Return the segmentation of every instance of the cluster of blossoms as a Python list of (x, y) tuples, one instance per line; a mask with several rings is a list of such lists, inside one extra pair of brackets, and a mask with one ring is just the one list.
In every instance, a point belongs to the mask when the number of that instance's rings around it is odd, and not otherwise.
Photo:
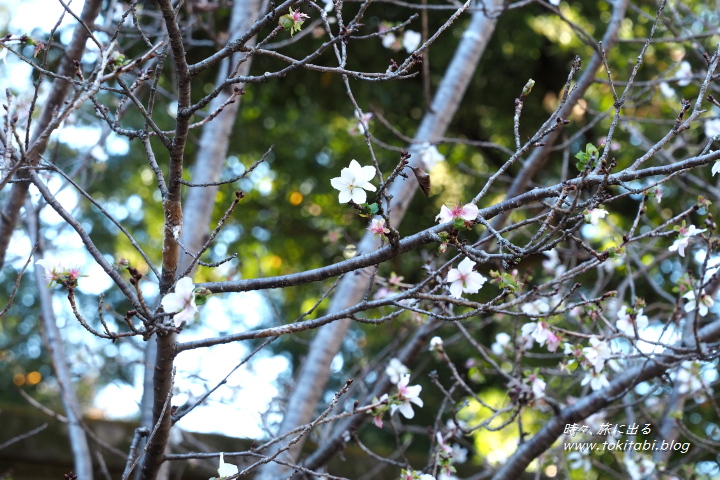
[(422, 35), (419, 33), (412, 30), (406, 30), (401, 38), (392, 33), (385, 33), (393, 27), (386, 23), (382, 23), (379, 28), (379, 33), (381, 34), (383, 46), (394, 51), (398, 51), (404, 48), (409, 53), (413, 53), (418, 47), (422, 40)]
[(601, 340), (598, 337), (594, 336), (589, 339), (590, 346), (581, 349), (566, 343), (564, 347), (564, 354), (573, 356), (575, 360), (579, 360), (587, 372), (581, 383), (583, 386), (589, 384), (593, 390), (600, 390), (610, 384), (604, 371), (606, 364), (612, 357), (612, 351), (608, 342)]
[(526, 323), (521, 329), (521, 334), (524, 341), (524, 348), (527, 349), (532, 348), (534, 342), (537, 342), (539, 346), (547, 345), (548, 350), (551, 352), (555, 352), (562, 341), (561, 337), (553, 332), (550, 328), (548, 323), (544, 321)]
[(52, 261), (47, 259), (40, 259), (34, 263), (45, 269), (44, 276), (48, 283), (48, 288), (57, 285), (62, 285), (68, 288), (73, 288), (77, 286), (77, 282), (80, 277), (86, 277), (86, 275), (82, 275), (79, 267), (68, 268)]

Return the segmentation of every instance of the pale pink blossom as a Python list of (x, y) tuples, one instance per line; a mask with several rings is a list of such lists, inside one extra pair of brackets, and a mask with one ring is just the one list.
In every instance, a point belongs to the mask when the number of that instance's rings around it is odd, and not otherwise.
[(638, 309), (634, 321), (630, 314), (628, 313), (626, 308), (622, 307), (618, 312), (616, 326), (621, 332), (630, 337), (635, 337), (635, 331), (639, 332), (647, 327), (649, 322), (648, 317), (643, 314), (643, 308)]
[(554, 352), (560, 344), (560, 338), (551, 330), (546, 322), (541, 321), (524, 324), (521, 330), (521, 336), (526, 339), (525, 348), (531, 348), (533, 344), (533, 340), (542, 346), (547, 344), (548, 350)]
[(442, 205), (440, 213), (436, 216), (436, 220), (440, 223), (445, 223), (453, 221), (457, 218), (461, 218), (466, 221), (470, 222), (476, 220), (479, 210), (476, 205), (470, 203), (463, 206), (457, 205), (450, 208), (445, 205)]
[(410, 375), (406, 373), (397, 384), (398, 392), (398, 398), (402, 403), (399, 405), (395, 404), (391, 405), (391, 413), (393, 413), (397, 410), (404, 416), (409, 419), (414, 418), (414, 412), (411, 403), (423, 408), (423, 402), (419, 397), (422, 387), (421, 385), (408, 386)]
[(385, 227), (385, 220), (382, 218), (374, 218), (371, 223), (368, 229), (375, 236), (381, 236), (390, 232), (390, 230)]
[(669, 251), (672, 252), (677, 251), (681, 257), (685, 257), (685, 249), (688, 245), (690, 237), (706, 231), (706, 229), (698, 229), (693, 225), (687, 226), (689, 227), (681, 226), (680, 228), (678, 237), (673, 244), (669, 247)]
[(608, 213), (605, 209), (601, 208), (597, 208), (593, 209), (584, 211), (584, 217), (586, 222), (594, 226), (598, 225), (599, 220), (605, 218)]
[(459, 265), (457, 269), (450, 269), (447, 276), (447, 282), (451, 283), (450, 288), (451, 297), (461, 298), (462, 293), (477, 293), (487, 280), (487, 278), (477, 272), (472, 270), (476, 263), (466, 257)]
[(195, 301), (195, 287), (190, 277), (184, 277), (176, 282), (174, 293), (166, 294), (162, 299), (161, 304), (165, 312), (174, 314), (175, 323), (179, 326), (182, 322), (186, 322), (192, 320), (198, 311)]
[(59, 283), (60, 278), (62, 270), (62, 267), (57, 263), (47, 259), (40, 259), (35, 262), (35, 264), (41, 266), (45, 270), (44, 277), (50, 284), (55, 283)]
[(361, 166), (354, 158), (350, 163), (349, 167), (341, 169), (341, 176), (331, 179), (331, 184), (335, 189), (339, 190), (339, 203), (347, 203), (351, 201), (357, 204), (366, 203), (367, 197), (365, 190), (376, 191), (376, 187), (369, 182), (376, 174), (375, 168), (371, 166)]

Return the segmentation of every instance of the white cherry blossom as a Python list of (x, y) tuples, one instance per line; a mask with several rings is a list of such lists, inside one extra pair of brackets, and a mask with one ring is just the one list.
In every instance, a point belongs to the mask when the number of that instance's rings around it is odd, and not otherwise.
[(184, 277), (176, 283), (174, 293), (166, 294), (162, 299), (161, 304), (166, 313), (175, 313), (174, 318), (176, 325), (192, 320), (198, 311), (195, 301), (194, 285), (191, 278)]
[(586, 385), (589, 383), (593, 391), (599, 390), (609, 385), (609, 381), (604, 373), (600, 373), (594, 370), (590, 370), (583, 379), (581, 383), (582, 386)]
[(422, 387), (421, 385), (408, 386), (410, 375), (406, 373), (397, 384), (398, 392), (398, 399), (403, 403), (399, 405), (395, 404), (391, 404), (391, 414), (398, 410), (399, 410), (402, 415), (409, 419), (414, 418), (414, 412), (411, 403), (413, 403), (418, 406), (423, 408), (423, 402), (419, 397)]
[(473, 271), (473, 267), (477, 264), (468, 258), (466, 258), (459, 264), (457, 269), (450, 269), (447, 276), (447, 282), (451, 283), (450, 288), (451, 297), (461, 298), (462, 293), (477, 293), (487, 280), (487, 278), (477, 272)]
[(691, 290), (686, 293), (683, 297), (688, 300), (688, 303), (684, 306), (684, 310), (689, 314), (697, 309), (700, 316), (706, 316), (709, 311), (709, 308), (714, 305), (714, 300), (711, 296), (706, 294), (703, 289), (700, 296), (700, 301), (698, 302), (696, 298), (695, 292)]
[(350, 163), (349, 167), (341, 169), (341, 176), (331, 179), (331, 186), (339, 191), (339, 203), (347, 203), (351, 201), (357, 204), (366, 203), (367, 197), (365, 190), (376, 191), (376, 187), (368, 182), (373, 179), (376, 173), (375, 168), (371, 166), (361, 166), (354, 158)]
[(677, 251), (681, 257), (685, 257), (685, 249), (688, 245), (690, 237), (706, 231), (706, 229), (698, 229), (693, 224), (688, 227), (684, 226), (680, 227), (679, 236), (671, 246), (667, 249), (671, 252)]
[(430, 170), (439, 163), (445, 160), (445, 156), (438, 151), (437, 147), (428, 143), (424, 143), (421, 147), (420, 157), (424, 164), (427, 169)]
[(720, 135), (720, 117), (706, 120), (704, 124), (704, 131), (705, 135), (709, 138), (713, 138)]
[(214, 477), (209, 480), (221, 480), (230, 476), (235, 475), (239, 472), (237, 465), (226, 463), (224, 461), (224, 454), (220, 453), (219, 465), (218, 470), (218, 477), (216, 478)]
[(386, 366), (385, 372), (392, 383), (395, 384), (399, 383), (399, 382), (404, 375), (409, 374), (409, 370), (400, 360), (396, 358), (392, 358), (389, 362), (387, 368)]
[(676, 73), (675, 77), (679, 86), (687, 86), (691, 82), (692, 76), (692, 71), (690, 63), (686, 61), (682, 61), (679, 68)]
[(422, 35), (418, 32), (411, 30), (406, 30), (403, 37), (402, 42), (403, 47), (408, 53), (412, 53), (417, 49), (420, 44), (422, 40)]
[(673, 98), (677, 95), (676, 94), (675, 90), (666, 82), (660, 82), (659, 86), (660, 92), (664, 97), (669, 98)]
[(508, 346), (512, 338), (510, 335), (504, 332), (497, 333), (495, 342), (491, 345), (491, 349), (494, 354), (499, 355), (503, 354), (505, 350)]

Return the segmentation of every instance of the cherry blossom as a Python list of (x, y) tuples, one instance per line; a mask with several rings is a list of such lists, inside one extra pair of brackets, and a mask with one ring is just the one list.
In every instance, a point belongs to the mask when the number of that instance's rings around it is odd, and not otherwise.
[(594, 209), (587, 210), (584, 212), (584, 216), (586, 223), (589, 223), (594, 226), (598, 225), (599, 220), (604, 218), (609, 213), (605, 209), (601, 208), (596, 208)]
[(477, 293), (487, 280), (487, 278), (477, 272), (473, 271), (473, 267), (477, 264), (468, 258), (466, 258), (459, 264), (457, 269), (450, 269), (447, 276), (447, 282), (451, 283), (450, 288), (451, 295), (455, 298), (461, 298), (462, 293)]
[(436, 336), (430, 340), (429, 347), (430, 351), (437, 351), (435, 350), (441, 351), (443, 348), (443, 341), (440, 337)]
[(409, 419), (414, 418), (414, 412), (411, 403), (413, 403), (420, 407), (423, 407), (423, 402), (419, 397), (422, 387), (421, 385), (408, 386), (410, 378), (410, 374), (404, 374), (397, 384), (398, 392), (398, 399), (402, 402), (400, 405), (394, 404), (391, 405), (391, 413), (394, 413), (398, 409), (402, 415)]
[(383, 236), (391, 231), (385, 227), (385, 220), (382, 218), (374, 218), (371, 223), (368, 229), (375, 236)]
[(709, 308), (714, 305), (714, 300), (711, 296), (706, 294), (704, 290), (701, 293), (700, 298), (700, 302), (697, 302), (695, 292), (691, 290), (682, 297), (688, 299), (688, 303), (684, 306), (684, 310), (688, 313), (692, 312), (697, 309), (700, 316), (706, 316), (709, 311)]
[(682, 363), (675, 377), (675, 382), (679, 385), (678, 392), (681, 394), (692, 394), (703, 389), (703, 384), (700, 378), (700, 363), (687, 361)]
[(510, 343), (512, 337), (508, 334), (504, 332), (496, 334), (496, 340), (491, 346), (491, 351), (497, 355), (502, 355)]
[(600, 339), (594, 336), (589, 339), (590, 346), (583, 349), (583, 354), (587, 362), (594, 367), (595, 372), (598, 373), (602, 371), (606, 361), (611, 357), (612, 353), (610, 348), (608, 342), (599, 340)]
[(643, 308), (638, 309), (634, 319), (632, 317), (624, 307), (619, 310), (617, 315), (618, 319), (616, 325), (619, 331), (630, 337), (635, 337), (635, 331), (639, 332), (647, 327), (649, 322), (648, 317), (643, 314)]
[(533, 344), (533, 340), (538, 343), (539, 346), (547, 345), (549, 351), (555, 352), (561, 341), (561, 339), (551, 330), (546, 322), (541, 321), (525, 324), (521, 329), (521, 334), (526, 341), (525, 344), (525, 348), (531, 348)]
[[(383, 413), (387, 410), (381, 409), (373, 409), (376, 413), (373, 418), (373, 422), (376, 427), (381, 429), (383, 426)], [(379, 398), (377, 403), (387, 403), (389, 398), (388, 394), (386, 393)]]
[(60, 277), (60, 271), (62, 270), (59, 264), (47, 259), (40, 259), (35, 262), (35, 265), (40, 265), (45, 271), (44, 275), (45, 279), (49, 282), (49, 286), (55, 283), (59, 283)]
[(420, 147), (420, 157), (427, 170), (431, 170), (439, 163), (445, 160), (445, 156), (438, 151), (437, 147), (428, 143), (423, 143)]
[(561, 0), (548, 0), (551, 5), (555, 6), (559, 6)]
[(679, 86), (688, 86), (692, 79), (692, 71), (690, 63), (686, 61), (682, 61), (679, 68), (676, 73), (675, 77)]
[(216, 478), (214, 477), (209, 480), (221, 480), (228, 477), (238, 474), (239, 471), (237, 466), (233, 464), (225, 463), (224, 460), (224, 455), (221, 451), (220, 455), (218, 471), (218, 477)]
[(651, 478), (656, 466), (654, 462), (647, 458), (640, 458), (638, 462), (631, 456), (626, 454), (623, 459), (628, 472), (632, 480), (643, 480), (649, 478)]
[(373, 115), (372, 113), (365, 113), (360, 115), (356, 112), (356, 116), (358, 119), (357, 125), (349, 130), (350, 135), (365, 134), (366, 129), (369, 125), (370, 120), (372, 119)]
[(397, 384), (401, 379), (405, 375), (409, 374), (409, 370), (400, 360), (396, 358), (392, 358), (389, 362), (387, 368), (386, 366), (385, 372), (388, 376), (390, 380), (393, 384)]
[(659, 86), (660, 92), (664, 97), (669, 98), (673, 98), (677, 95), (676, 94), (675, 90), (666, 82), (660, 82)]
[(534, 397), (537, 399), (539, 399), (545, 396), (544, 392), (546, 387), (546, 382), (539, 377), (534, 373), (529, 375), (528, 380), (532, 389)]
[(341, 169), (341, 176), (331, 179), (331, 184), (335, 189), (339, 190), (339, 203), (347, 203), (351, 201), (357, 204), (361, 204), (366, 202), (367, 196), (365, 190), (376, 191), (376, 187), (368, 182), (375, 177), (376, 172), (373, 166), (361, 166), (354, 158), (350, 163), (349, 167)]
[(437, 480), (431, 475), (422, 473), (418, 471), (402, 469), (401, 474), (400, 480)]
[(562, 263), (559, 257), (557, 250), (553, 248), (553, 249), (543, 252), (548, 258), (542, 261), (542, 265), (544, 270), (548, 273), (558, 276), (562, 275), (566, 271), (566, 267)]
[(332, 0), (324, 0), (325, 5), (324, 6), (324, 10), (327, 12), (331, 12), (334, 8), (334, 1)]
[(190, 277), (184, 277), (176, 282), (174, 293), (166, 294), (161, 301), (161, 305), (166, 313), (173, 313), (175, 322), (178, 326), (183, 322), (192, 320), (198, 311), (195, 301), (195, 287)]
[(720, 171), (720, 161), (716, 161), (713, 165), (712, 169), (711, 170), (713, 176)]
[(709, 119), (705, 121), (704, 126), (704, 131), (705, 135), (709, 138), (713, 138), (720, 135), (720, 118), (712, 118), (714, 119)]
[(402, 44), (405, 49), (408, 53), (412, 53), (417, 49), (420, 44), (422, 40), (422, 35), (419, 33), (412, 30), (406, 30), (403, 37)]
[(566, 456), (569, 462), (569, 466), (571, 470), (575, 470), (582, 469), (587, 473), (591, 468), (591, 464), (589, 456), (586, 452), (580, 451), (575, 451)]
[(550, 309), (547, 299), (542, 298), (534, 300), (533, 302), (524, 303), (520, 309), (527, 315), (541, 315), (547, 313)]
[(609, 381), (604, 373), (600, 373), (594, 370), (591, 370), (586, 374), (581, 383), (582, 386), (586, 385), (589, 383), (593, 391), (597, 391), (609, 385)]
[(679, 236), (671, 246), (667, 249), (671, 252), (677, 251), (681, 257), (685, 257), (685, 249), (688, 245), (690, 237), (706, 231), (706, 229), (697, 229), (693, 224), (686, 228), (684, 225), (679, 228)]
[(453, 221), (457, 218), (461, 218), (467, 222), (471, 222), (476, 220), (479, 211), (476, 205), (470, 203), (463, 206), (453, 206), (450, 208), (443, 204), (440, 213), (436, 216), (436, 220), (440, 223), (445, 223)]

